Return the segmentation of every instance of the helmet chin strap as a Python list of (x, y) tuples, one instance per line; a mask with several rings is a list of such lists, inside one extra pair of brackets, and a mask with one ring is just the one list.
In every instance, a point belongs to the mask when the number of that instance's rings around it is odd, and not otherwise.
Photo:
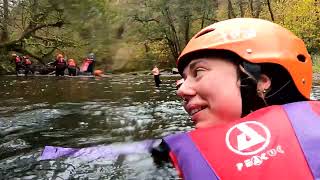
[(267, 99), (272, 97), (278, 93), (288, 85), (291, 81), (292, 80), (288, 80), (285, 84), (276, 91), (269, 95), (265, 97)]

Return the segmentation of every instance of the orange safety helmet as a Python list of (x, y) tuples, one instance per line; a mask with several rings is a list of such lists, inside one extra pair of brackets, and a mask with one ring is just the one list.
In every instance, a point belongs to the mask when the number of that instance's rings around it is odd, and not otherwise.
[(56, 57), (56, 59), (63, 58), (63, 55), (62, 54), (58, 54)]
[(266, 20), (251, 18), (236, 18), (215, 23), (203, 29), (192, 38), (182, 52), (176, 62), (181, 75), (187, 62), (187, 56), (196, 52), (210, 50), (227, 50), (235, 53), (245, 60), (252, 63), (272, 63), (279, 64), (288, 71), (300, 93), (306, 98), (310, 99), (311, 88), (312, 84), (312, 62), (309, 54), (303, 41), (291, 32), (281, 26)]
[(76, 66), (76, 64), (75, 60), (71, 58), (72, 59), (68, 59), (68, 65), (71, 66)]
[(94, 73), (95, 76), (102, 76), (103, 75), (103, 71), (101, 70), (95, 70)]

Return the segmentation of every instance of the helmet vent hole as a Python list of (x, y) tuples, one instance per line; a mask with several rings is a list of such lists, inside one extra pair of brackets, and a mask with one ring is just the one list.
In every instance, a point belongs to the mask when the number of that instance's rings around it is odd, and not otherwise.
[(301, 54), (297, 56), (297, 59), (301, 62), (305, 62), (306, 61), (306, 57), (303, 55)]
[(207, 29), (203, 31), (198, 34), (195, 38), (197, 38), (211, 32), (215, 30), (216, 29)]

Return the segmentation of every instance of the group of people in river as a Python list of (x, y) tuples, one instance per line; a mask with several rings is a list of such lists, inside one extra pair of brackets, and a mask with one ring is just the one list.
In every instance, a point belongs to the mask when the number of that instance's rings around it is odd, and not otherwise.
[(64, 76), (66, 68), (68, 71), (68, 75), (71, 76), (75, 76), (79, 74), (80, 71), (83, 74), (90, 75), (94, 75), (95, 57), (93, 53), (90, 53), (84, 60), (81, 66), (82, 67), (78, 67), (76, 62), (75, 60), (71, 58), (66, 61), (63, 55), (62, 54), (58, 54), (55, 59), (55, 61), (48, 63), (51, 65), (55, 67), (55, 75), (58, 76)]
[[(81, 66), (79, 68), (77, 65), (76, 60), (75, 60), (71, 58), (67, 60), (65, 58), (62, 54), (58, 53), (55, 57), (54, 61), (48, 63), (47, 65), (54, 67), (55, 75), (58, 76), (64, 76), (65, 74), (66, 69), (67, 71), (69, 76), (76, 76), (80, 74), (85, 75), (94, 75), (95, 71), (94, 71), (96, 59), (95, 61), (95, 54), (91, 53), (84, 59)], [(26, 77), (30, 71), (33, 75), (35, 73), (33, 68), (32, 67), (32, 62), (29, 57), (28, 55), (20, 56), (14, 53), (12, 55), (12, 60), (15, 64), (15, 69), (17, 77), (23, 70), (23, 73)], [(99, 71), (101, 74), (102, 72)]]
[(19, 71), (23, 71), (26, 77), (30, 71), (33, 75), (34, 73), (34, 72), (32, 68), (31, 69), (32, 62), (29, 57), (28, 55), (20, 56), (16, 55), (18, 54), (13, 53), (12, 56), (12, 61), (10, 62), (15, 63), (15, 70), (17, 75), (21, 72)]
[[(201, 30), (191, 39), (182, 52), (176, 62), (179, 72), (183, 78), (177, 82), (177, 95), (181, 97), (184, 108), (191, 118), (196, 128), (189, 132), (176, 134), (164, 137), (157, 146), (150, 144), (150, 151), (153, 157), (157, 160), (171, 161), (178, 171), (180, 176), (185, 179), (320, 179), (320, 102), (310, 99), (312, 83), (312, 61), (304, 42), (290, 31), (277, 24), (266, 20), (250, 18), (235, 18), (215, 23)], [(73, 155), (78, 151), (71, 148), (59, 152), (57, 148), (49, 154), (43, 153), (44, 159), (54, 158)], [(89, 152), (97, 152), (96, 156), (103, 156), (109, 154), (91, 150)], [(80, 152), (76, 157), (82, 157)]]

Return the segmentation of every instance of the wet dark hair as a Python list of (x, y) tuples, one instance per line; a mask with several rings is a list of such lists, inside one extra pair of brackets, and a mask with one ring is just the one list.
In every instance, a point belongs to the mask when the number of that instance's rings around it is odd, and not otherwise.
[[(255, 74), (254, 77), (256, 78), (248, 78), (248, 75), (241, 73), (241, 85), (242, 107), (242, 117), (248, 114), (251, 112), (267, 106), (274, 105), (280, 105), (295, 102), (309, 100), (301, 94), (295, 85), (290, 75), (287, 70), (280, 65), (271, 63), (254, 64), (250, 63), (248, 63), (253, 65), (259, 67), (259, 72), (255, 71), (256, 72), (252, 72), (251, 67), (244, 69), (251, 74)], [(266, 92), (264, 100), (258, 96), (257, 91), (257, 82), (261, 74), (264, 74), (270, 78), (271, 82), (271, 86)], [(247, 64), (248, 62), (244, 62)]]
[[(255, 64), (249, 62), (245, 60), (235, 53), (227, 50), (202, 50), (187, 55), (183, 57), (178, 65), (178, 69), (181, 75), (183, 70), (188, 64), (192, 60), (202, 58), (212, 58), (212, 57), (224, 59), (229, 60), (237, 65), (241, 65), (251, 76), (246, 73), (242, 71), (238, 67), (238, 77), (240, 78), (241, 84), (240, 88), (242, 101), (242, 117), (250, 113), (251, 112), (270, 105), (280, 105), (294, 102), (303, 101), (307, 100), (298, 90), (293, 81), (290, 75), (287, 70), (280, 65), (271, 63), (267, 63)], [(271, 80), (271, 85), (270, 89), (268, 89), (264, 100), (258, 96), (257, 89), (257, 83), (259, 79), (261, 74), (267, 75)]]

